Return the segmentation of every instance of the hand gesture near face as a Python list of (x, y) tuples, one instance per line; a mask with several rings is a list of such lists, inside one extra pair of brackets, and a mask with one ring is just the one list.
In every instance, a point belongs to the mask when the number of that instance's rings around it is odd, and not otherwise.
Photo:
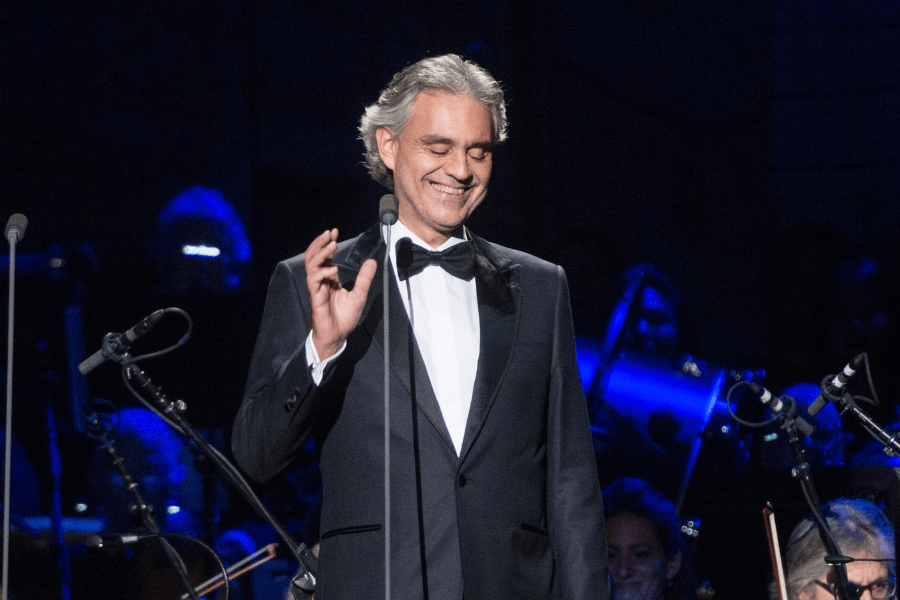
[(338, 276), (338, 269), (333, 263), (333, 256), (337, 246), (338, 229), (332, 229), (321, 234), (310, 244), (305, 253), (307, 284), (311, 300), (312, 324), (312, 339), (320, 360), (324, 360), (337, 352), (358, 323), (377, 265), (376, 260), (368, 259), (361, 267), (352, 290), (347, 290), (341, 286)]

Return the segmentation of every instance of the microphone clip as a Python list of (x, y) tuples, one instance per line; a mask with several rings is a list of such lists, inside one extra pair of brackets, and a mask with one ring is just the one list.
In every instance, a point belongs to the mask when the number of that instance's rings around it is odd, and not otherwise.
[(786, 407), (783, 412), (779, 414), (780, 426), (785, 431), (790, 432), (790, 429), (795, 427), (802, 435), (811, 436), (814, 432), (815, 428), (801, 417), (797, 413), (797, 401), (788, 396), (783, 396), (782, 399)]
[(104, 359), (117, 361), (124, 366), (131, 364), (131, 357), (128, 352), (130, 345), (127, 341), (123, 341), (124, 334), (111, 332), (105, 335), (101, 346), (101, 353)]

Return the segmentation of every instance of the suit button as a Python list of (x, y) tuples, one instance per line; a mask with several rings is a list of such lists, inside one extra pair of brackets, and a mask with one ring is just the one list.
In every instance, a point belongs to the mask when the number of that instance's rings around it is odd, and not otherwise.
[(461, 474), (459, 475), (458, 476), (458, 486), (461, 487), (465, 487), (467, 482), (465, 475)]

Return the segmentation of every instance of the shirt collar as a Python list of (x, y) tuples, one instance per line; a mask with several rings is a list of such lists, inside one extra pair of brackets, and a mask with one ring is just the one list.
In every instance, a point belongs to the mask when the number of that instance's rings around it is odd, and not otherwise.
[[(398, 220), (398, 221), (391, 226), (391, 243), (393, 247), (402, 237), (409, 237), (413, 243), (428, 250), (441, 251), (463, 242), (467, 240), (467, 234), (465, 228), (462, 228), (464, 237), (451, 237), (436, 249), (432, 248), (425, 242), (411, 231)], [(391, 255), (393, 260), (395, 249), (391, 247)], [(382, 227), (382, 237), (385, 238), (385, 231)]]

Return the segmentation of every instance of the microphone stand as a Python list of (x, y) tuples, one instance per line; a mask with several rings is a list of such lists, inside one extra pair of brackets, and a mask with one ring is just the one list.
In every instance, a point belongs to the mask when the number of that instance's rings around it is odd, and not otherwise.
[(898, 439), (900, 432), (892, 434), (880, 426), (861, 408), (860, 408), (851, 395), (848, 393), (841, 396), (831, 396), (830, 399), (835, 403), (839, 410), (840, 416), (848, 412), (859, 421), (863, 428), (875, 439), (885, 446), (884, 450), (887, 455), (892, 457), (900, 455), (900, 442)]
[(8, 575), (9, 557), (9, 524), (10, 518), (11, 462), (12, 420), (13, 359), (15, 278), (15, 255), (16, 245), (23, 237), (28, 221), (24, 215), (17, 213), (11, 216), (5, 228), (5, 235), (9, 243), (8, 329), (7, 350), (5, 444), (3, 512), (2, 535), (2, 563), (0, 579), (0, 599), (7, 600), (9, 583)]
[(385, 242), (385, 253), (383, 258), (382, 279), (383, 314), (382, 313), (384, 359), (383, 363), (384, 371), (383, 391), (384, 399), (384, 513), (384, 548), (385, 600), (390, 600), (391, 582), (390, 578), (391, 564), (390, 552), (391, 548), (391, 509), (390, 486), (391, 471), (390, 458), (390, 329), (389, 323), (390, 289), (393, 278), (390, 263), (391, 241), (391, 226), (398, 221), (399, 202), (394, 194), (385, 194), (379, 202), (379, 219)]
[(842, 554), (827, 525), (827, 521), (822, 513), (820, 501), (811, 477), (810, 465), (806, 462), (796, 423), (796, 403), (779, 415), (776, 420), (781, 428), (787, 433), (788, 441), (791, 447), (795, 465), (791, 472), (792, 477), (800, 482), (801, 488), (818, 526), (820, 537), (828, 553), (825, 562), (833, 567), (837, 575), (836, 588), (839, 600), (860, 600), (853, 597), (849, 590), (845, 561), (840, 560)]
[(57, 440), (57, 430), (54, 405), (58, 397), (59, 376), (48, 367), (42, 378), (46, 407), (45, 419), (46, 437), (49, 456), (51, 483), (51, 513), (50, 542), (51, 550), (57, 570), (58, 588), (61, 600), (69, 600), (71, 596), (71, 564), (69, 548), (65, 541), (62, 519), (61, 488), (62, 461)]
[[(125, 487), (133, 497), (134, 502), (131, 506), (131, 511), (137, 514), (146, 528), (153, 534), (160, 535), (161, 531), (152, 515), (153, 507), (147, 504), (141, 495), (137, 483), (125, 466), (123, 458), (116, 452), (112, 439), (104, 442), (103, 447), (108, 455), (112, 464), (124, 481)], [(193, 600), (199, 600), (193, 585), (191, 584), (186, 566), (177, 552), (165, 538), (159, 537), (160, 541), (167, 557)], [(100, 431), (96, 437), (100, 440), (106, 440), (110, 431)]]
[(383, 262), (383, 335), (384, 357), (384, 461), (385, 468), (384, 481), (385, 512), (384, 516), (385, 546), (385, 600), (390, 600), (390, 546), (391, 530), (390, 511), (391, 507), (390, 490), (390, 403), (390, 350), (389, 303), (391, 279), (393, 275), (390, 263), (391, 233), (391, 223), (385, 222), (385, 235), (386, 247)]
[(301, 569), (291, 582), (291, 592), (297, 600), (309, 600), (315, 592), (317, 560), (305, 544), (296, 542), (267, 510), (238, 470), (226, 458), (207, 442), (183, 416), (187, 406), (183, 400), (171, 401), (155, 383), (135, 364), (131, 360), (126, 350), (124, 353), (115, 352), (108, 357), (121, 363), (123, 367), (123, 375), (127, 383), (133, 380), (151, 395), (156, 404), (155, 410), (163, 415), (166, 420), (200, 448), (263, 518), (286, 544), (300, 564)]

